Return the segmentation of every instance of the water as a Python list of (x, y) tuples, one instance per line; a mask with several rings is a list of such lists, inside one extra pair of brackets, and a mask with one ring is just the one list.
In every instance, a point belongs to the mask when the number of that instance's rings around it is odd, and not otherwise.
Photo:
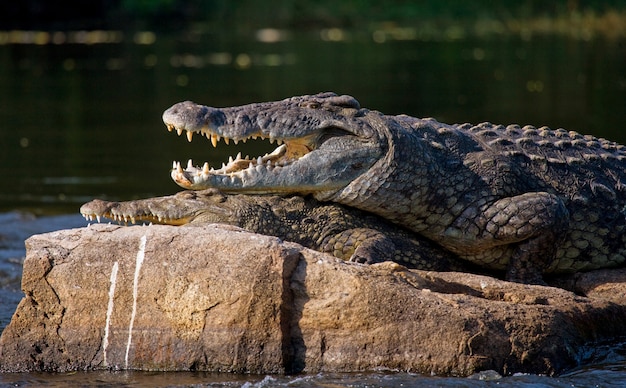
[[(77, 212), (79, 205), (95, 197), (122, 200), (170, 194), (179, 190), (169, 177), (172, 160), (204, 162), (217, 165), (239, 151), (256, 155), (271, 149), (270, 144), (250, 144), (214, 149), (201, 137), (190, 143), (167, 131), (161, 121), (161, 111), (175, 103), (187, 99), (212, 106), (228, 106), (329, 90), (353, 95), (366, 107), (389, 113), (406, 113), (417, 117), (431, 116), (445, 122), (482, 122), (532, 124), (571, 129), (626, 143), (626, 46), (623, 41), (605, 38), (577, 39), (554, 35), (472, 37), (450, 33), (415, 36), (397, 29), (363, 31), (325, 30), (301, 32), (266, 30), (221, 33), (202, 29), (169, 35), (150, 32), (128, 33), (109, 31), (38, 35), (0, 32), (0, 276), (0, 331), (7, 323), (22, 295), (19, 288), (24, 251), (23, 240), (32, 234), (86, 225)], [(300, 376), (243, 376), (197, 373), (84, 372), (65, 374), (0, 374), (0, 385), (195, 386), (291, 386), (300, 387), (329, 386), (376, 387), (399, 386), (516, 386), (557, 387), (584, 386), (622, 386), (626, 381), (625, 355), (622, 344), (594, 348), (586, 367), (557, 378), (523, 375), (486, 382), (478, 379), (429, 377), (403, 373), (327, 374)]]
[(463, 378), (423, 376), (409, 373), (323, 373), (312, 375), (286, 376), (239, 375), (196, 372), (134, 372), (130, 371), (118, 372), (76, 372), (61, 374), (30, 373), (26, 374), (0, 374), (0, 386), (51, 387), (61, 386), (134, 387), (244, 387), (248, 388), (279, 387), (311, 388), (318, 387), (386, 388), (397, 387), (521, 387), (548, 388), (583, 387), (624, 387), (624, 373), (606, 367), (585, 370), (554, 378), (532, 375), (519, 375), (503, 378), (490, 373)]
[(355, 96), (363, 106), (392, 114), (403, 113), (419, 117), (432, 116), (444, 122), (484, 122), (547, 125), (589, 133), (626, 143), (626, 120), (626, 50), (623, 41), (603, 40), (580, 41), (556, 36), (541, 36), (526, 40), (514, 36), (494, 37), (487, 39), (393, 40), (377, 43), (369, 32), (345, 32), (328, 42), (330, 32), (278, 32), (273, 43), (253, 31), (242, 35), (198, 31), (179, 35), (104, 33), (98, 35), (64, 34), (65, 44), (0, 44), (0, 177), (0, 210), (75, 211), (80, 204), (96, 196), (120, 200), (172, 193), (179, 189), (168, 176), (173, 160), (204, 162), (219, 166), (231, 154), (260, 152), (252, 149), (271, 150), (269, 145), (213, 149), (200, 137), (191, 144), (166, 131), (161, 119), (162, 111), (177, 102), (188, 99), (214, 106), (228, 106), (330, 90)]

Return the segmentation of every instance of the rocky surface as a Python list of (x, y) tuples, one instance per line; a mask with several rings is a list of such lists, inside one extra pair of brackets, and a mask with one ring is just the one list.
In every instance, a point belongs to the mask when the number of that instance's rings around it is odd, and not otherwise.
[(598, 271), (562, 280), (560, 284), (575, 290), (577, 294), (559, 288), (508, 283), (485, 276), (408, 270), (398, 264), (384, 263), (367, 266), (345, 262), (272, 237), (251, 234), (232, 227), (209, 225), (205, 227), (133, 226), (94, 225), (88, 228), (66, 230), (39, 235), (28, 238), (22, 285), (25, 295), (0, 340), (0, 371), (67, 371), (84, 369), (196, 370), (265, 373), (336, 371), (397, 370), (439, 374), (468, 375), (481, 370), (495, 370), (504, 374), (519, 372), (555, 374), (584, 362), (584, 349), (590, 342), (610, 340), (626, 334), (626, 270)]

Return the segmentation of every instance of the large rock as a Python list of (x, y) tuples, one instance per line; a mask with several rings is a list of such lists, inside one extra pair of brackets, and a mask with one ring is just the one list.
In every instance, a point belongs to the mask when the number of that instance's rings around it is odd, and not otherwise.
[(88, 228), (68, 230), (33, 236), (28, 241), (22, 284), (25, 295), (0, 340), (0, 371), (69, 371), (79, 369), (201, 370), (264, 373), (338, 371), (357, 371), (387, 369), (440, 374), (466, 375), (491, 368), (502, 373), (525, 372), (554, 374), (581, 363), (586, 344), (626, 335), (625, 271), (601, 271), (573, 278), (568, 285), (590, 297), (583, 297), (559, 288), (513, 284), (478, 275), (413, 271), (389, 262), (370, 266), (346, 263), (294, 244), (224, 226), (191, 227), (94, 225)]

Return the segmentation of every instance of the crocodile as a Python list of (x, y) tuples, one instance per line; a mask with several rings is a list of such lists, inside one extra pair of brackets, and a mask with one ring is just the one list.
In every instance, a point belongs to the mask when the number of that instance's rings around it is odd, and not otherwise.
[(129, 201), (117, 202), (95, 199), (81, 206), (80, 212), (87, 220), (100, 222), (102, 217), (123, 223), (145, 222), (168, 225), (201, 226), (213, 223), (233, 225), (255, 233), (273, 236), (352, 262), (371, 264), (386, 261), (393, 261), (413, 269), (440, 271), (480, 271), (467, 265), (454, 255), (429, 241), (371, 214), (332, 203), (320, 203), (312, 198), (271, 196), (226, 195), (212, 189), (200, 191), (184, 191), (168, 196)]
[(186, 134), (189, 141), (197, 134), (205, 135), (215, 147), (221, 140), (238, 142), (254, 138), (266, 139), (279, 145), (274, 151), (258, 158), (232, 158), (220, 168), (197, 166), (190, 160), (185, 168), (175, 161), (170, 174), (176, 183), (186, 189), (216, 188), (227, 193), (311, 195), (319, 201), (331, 201), (373, 213), (423, 236), (470, 262), (491, 270), (504, 271), (506, 280), (526, 283), (545, 284), (543, 276), (619, 266), (625, 262), (626, 147), (608, 140), (561, 129), (531, 126), (482, 124), (445, 124), (430, 118), (420, 119), (405, 115), (388, 115), (361, 107), (354, 97), (329, 92), (225, 108), (210, 107), (187, 101), (175, 104), (162, 114), (168, 130)]

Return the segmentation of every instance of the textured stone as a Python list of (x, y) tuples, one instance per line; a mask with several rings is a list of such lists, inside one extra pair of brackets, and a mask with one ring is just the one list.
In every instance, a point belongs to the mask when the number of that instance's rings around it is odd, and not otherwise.
[(345, 262), (279, 239), (248, 233), (233, 227), (210, 225), (205, 227), (133, 226), (94, 225), (88, 228), (74, 229), (33, 236), (28, 241), (22, 283), (25, 295), (0, 340), (0, 371), (66, 371), (88, 369), (195, 370), (267, 373), (338, 371), (397, 370), (441, 374), (466, 375), (490, 369), (503, 373), (525, 372), (554, 374), (583, 363), (584, 347), (593, 341), (605, 341), (625, 334), (626, 302), (626, 271), (606, 270), (580, 275), (562, 282), (587, 298), (559, 288), (510, 283), (479, 275), (410, 270), (390, 262), (368, 266)]

